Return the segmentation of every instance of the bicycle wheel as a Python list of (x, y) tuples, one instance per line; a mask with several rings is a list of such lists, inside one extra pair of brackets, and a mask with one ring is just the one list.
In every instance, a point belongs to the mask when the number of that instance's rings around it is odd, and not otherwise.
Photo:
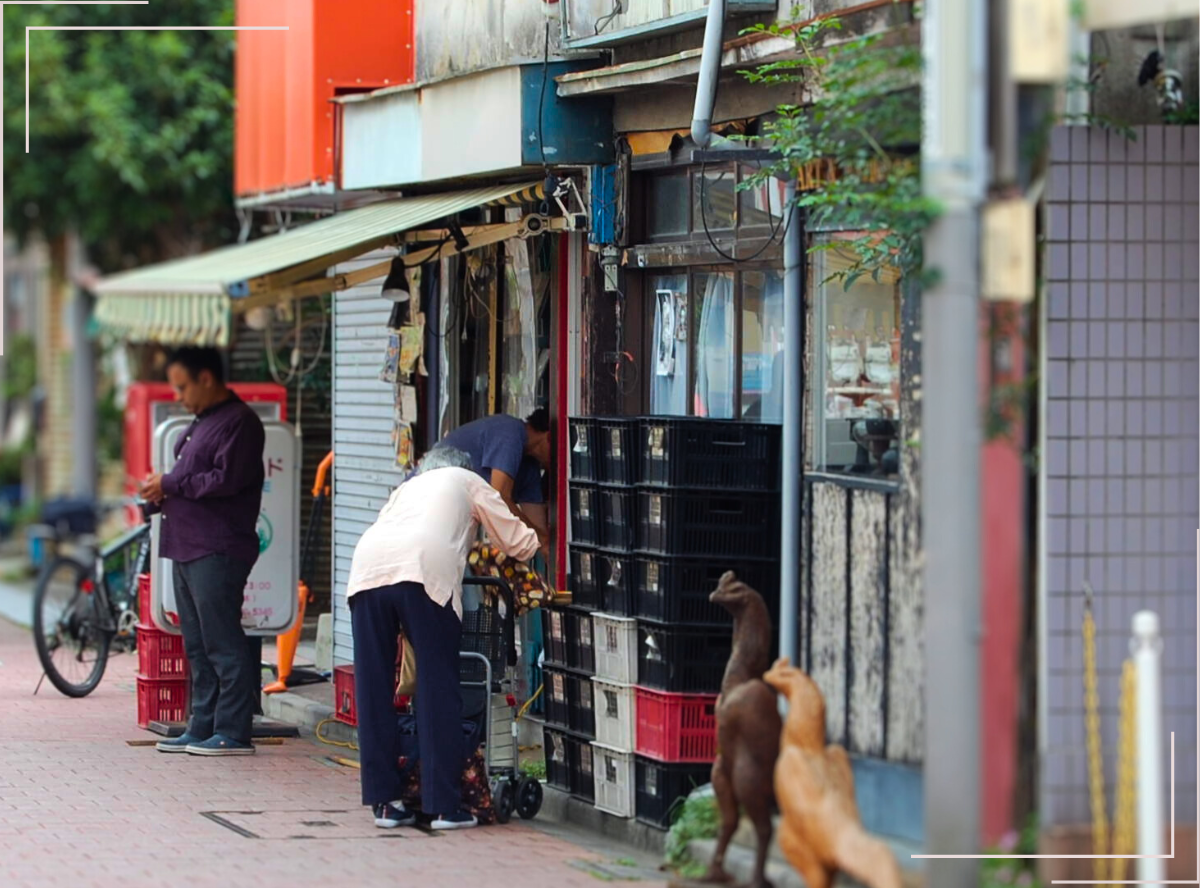
[(36, 649), (46, 675), (60, 692), (70, 697), (85, 697), (99, 684), (105, 669), (112, 637), (98, 611), (97, 598), (91, 591), (88, 567), (67, 558), (59, 558), (50, 564), (39, 578), (34, 597), (33, 630)]

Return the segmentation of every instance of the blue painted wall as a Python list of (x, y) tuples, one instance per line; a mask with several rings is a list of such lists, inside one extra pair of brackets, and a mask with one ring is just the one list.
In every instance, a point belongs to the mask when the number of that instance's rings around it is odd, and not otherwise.
[[(559, 99), (554, 78), (559, 75), (595, 67), (595, 61), (584, 62), (554, 62), (545, 66), (538, 64), (522, 66), (521, 83), (522, 161), (526, 164), (539, 165), (543, 162), (541, 145), (544, 139), (546, 164), (601, 164), (611, 162), (614, 157), (611, 97), (603, 96)], [(539, 130), (539, 108), (541, 115), (541, 125)]]

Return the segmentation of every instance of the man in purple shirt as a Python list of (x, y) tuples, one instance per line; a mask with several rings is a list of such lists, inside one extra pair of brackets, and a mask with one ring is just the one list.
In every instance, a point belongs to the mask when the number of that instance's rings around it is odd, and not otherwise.
[(245, 584), (259, 553), (258, 521), (264, 481), (263, 457), (266, 434), (257, 415), (225, 385), (221, 355), (213, 348), (184, 347), (170, 355), (166, 372), (178, 399), (196, 418), (175, 447), (176, 462), (170, 473), (148, 477), (140, 492), (153, 511), (162, 510), (159, 553), (173, 562), (173, 583), (182, 634), (192, 677), (192, 714), (185, 734), (156, 744), (159, 751), (214, 756), (254, 754), (251, 734), (258, 682), (241, 620)]

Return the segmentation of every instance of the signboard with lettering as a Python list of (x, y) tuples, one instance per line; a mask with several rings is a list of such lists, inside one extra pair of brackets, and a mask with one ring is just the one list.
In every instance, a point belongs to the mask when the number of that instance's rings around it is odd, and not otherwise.
[[(264, 420), (265, 439), (263, 499), (257, 526), (259, 540), (259, 556), (247, 582), (243, 606), (242, 624), (249, 635), (277, 635), (291, 628), (298, 616), (300, 472), (301, 458), (300, 444), (290, 424), (276, 420)], [(158, 556), (160, 517), (155, 515), (152, 522), (151, 592), (153, 621), (162, 629), (178, 634), (179, 628), (172, 577), (172, 561)], [(173, 465), (176, 442), (189, 426), (191, 418), (168, 419), (155, 429), (153, 460), (155, 472), (169, 472)]]

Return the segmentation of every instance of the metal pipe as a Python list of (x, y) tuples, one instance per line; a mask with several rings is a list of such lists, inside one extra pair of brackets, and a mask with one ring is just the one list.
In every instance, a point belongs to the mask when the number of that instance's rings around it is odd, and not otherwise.
[[(918, 392), (922, 413), (921, 444), (925, 606), (924, 771), (926, 852), (931, 855), (967, 855), (976, 853), (981, 841), (980, 746), (981, 523), (980, 458), (982, 437), (978, 357), (980, 333), (979, 276), (979, 211), (985, 184), (987, 92), (987, 12), (984, 0), (931, 0), (923, 21), (924, 137), (922, 148), (922, 182), (925, 195), (938, 203), (942, 211), (924, 237), (925, 265), (935, 280), (922, 294), (922, 363)], [(931, 888), (955, 888), (978, 883), (978, 860), (930, 859), (927, 884)]]
[(803, 496), (803, 411), (804, 285), (803, 214), (796, 204), (797, 184), (793, 177), (787, 181), (785, 191), (784, 292), (784, 376), (782, 422), (782, 493), (781, 512), (780, 615), (779, 638), (781, 656), (789, 656), (794, 664), (799, 662), (799, 619), (802, 500)]
[(709, 0), (700, 67), (698, 77), (691, 133), (694, 144), (701, 149), (710, 145), (712, 120), (714, 112), (723, 46), (723, 34), (726, 0)]
[[(1158, 615), (1150, 611), (1140, 611), (1134, 615), (1132, 622), (1133, 640), (1132, 646), (1136, 672), (1136, 699), (1137, 855), (1164, 855), (1163, 759), (1165, 750), (1163, 741), (1160, 674), (1161, 664), (1161, 641)], [(1165, 860), (1140, 858), (1137, 867), (1139, 880), (1156, 883), (1165, 879)]]
[(76, 288), (70, 299), (71, 327), (74, 350), (72, 364), (73, 416), (71, 432), (72, 438), (72, 485), (75, 495), (82, 499), (94, 499), (97, 494), (97, 403), (95, 359), (93, 342), (87, 333), (92, 300), (84, 288)]

